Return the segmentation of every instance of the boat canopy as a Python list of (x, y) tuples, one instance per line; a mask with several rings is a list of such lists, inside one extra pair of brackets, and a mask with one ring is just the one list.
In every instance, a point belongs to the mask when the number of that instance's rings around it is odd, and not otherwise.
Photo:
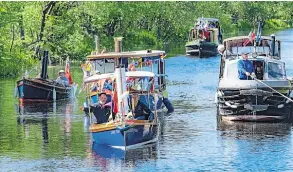
[(204, 29), (206, 25), (207, 26), (208, 26), (209, 29), (219, 28), (219, 20), (214, 18), (198, 18), (196, 21), (195, 25), (195, 29), (200, 30), (200, 29)]
[(126, 72), (126, 77), (154, 77), (155, 76), (154, 73), (147, 71), (129, 71), (131, 72)]
[[(99, 80), (106, 79), (114, 78), (115, 76), (115, 74), (113, 73), (106, 73), (104, 74), (96, 74), (92, 76), (87, 78), (88, 79), (85, 79), (84, 83), (88, 83), (95, 82)], [(154, 73), (146, 71), (129, 71), (131, 72), (126, 72), (125, 76), (127, 77), (136, 78), (150, 77), (154, 77), (155, 75)]]
[(107, 73), (103, 74), (96, 74), (85, 79), (84, 82), (84, 83), (88, 83), (95, 82), (99, 80), (105, 79), (109, 79), (114, 77), (114, 73)]
[(160, 58), (161, 56), (165, 56), (165, 51), (155, 50), (147, 51), (149, 50), (142, 50), (140, 51), (119, 52), (112, 52), (100, 54), (92, 55), (87, 56), (87, 59), (90, 60), (102, 59), (109, 58), (143, 58), (147, 57)]

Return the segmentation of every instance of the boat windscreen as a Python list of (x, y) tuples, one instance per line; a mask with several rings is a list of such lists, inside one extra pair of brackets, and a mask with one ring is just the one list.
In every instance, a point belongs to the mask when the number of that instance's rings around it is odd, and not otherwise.
[(270, 54), (270, 47), (256, 47), (256, 49), (255, 51), (253, 46), (247, 46), (245, 47), (232, 47), (232, 54), (237, 55), (237, 54), (240, 55), (243, 53), (251, 53), (255, 52), (265, 54)]
[(269, 62), (268, 65), (268, 79), (277, 80), (281, 79), (285, 79), (286, 78), (285, 73), (285, 71), (284, 64), (279, 63)]

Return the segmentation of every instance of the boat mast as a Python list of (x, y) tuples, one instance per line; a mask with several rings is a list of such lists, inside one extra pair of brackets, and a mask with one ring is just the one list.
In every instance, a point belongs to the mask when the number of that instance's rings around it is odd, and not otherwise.
[[(122, 58), (117, 58), (116, 64), (117, 66), (115, 70), (115, 75), (117, 87), (118, 106), (118, 112), (121, 116), (122, 114), (122, 121), (127, 114), (129, 110), (129, 108), (126, 93), (127, 90), (126, 85), (126, 73), (125, 66), (126, 65), (122, 64)], [(114, 38), (115, 48), (115, 52), (117, 53), (122, 52), (122, 41), (123, 37), (116, 37)]]

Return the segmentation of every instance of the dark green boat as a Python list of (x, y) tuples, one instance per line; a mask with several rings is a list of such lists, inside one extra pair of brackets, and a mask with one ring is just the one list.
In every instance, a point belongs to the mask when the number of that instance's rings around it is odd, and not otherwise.
[(203, 57), (217, 56), (218, 52), (217, 50), (218, 44), (222, 42), (222, 34), (219, 23), (218, 19), (208, 18), (199, 18), (196, 23), (194, 27), (190, 30), (189, 38), (188, 41), (185, 46), (186, 48), (186, 54), (189, 55)]

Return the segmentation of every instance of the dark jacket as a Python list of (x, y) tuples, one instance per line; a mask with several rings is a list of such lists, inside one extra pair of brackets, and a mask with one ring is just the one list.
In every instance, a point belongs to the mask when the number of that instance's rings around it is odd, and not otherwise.
[(152, 113), (152, 111), (148, 108), (149, 107), (140, 101), (139, 100), (135, 108), (134, 109), (135, 118), (143, 116), (145, 116), (145, 119), (149, 119), (149, 117)]
[[(96, 119), (96, 123), (99, 124), (108, 122), (109, 117), (111, 114), (111, 107), (109, 106), (102, 106), (98, 104), (99, 105), (94, 106), (90, 106), (90, 109), (86, 108), (84, 108), (84, 112), (87, 113), (89, 112), (89, 109), (91, 113), (92, 111)], [(112, 111), (112, 118), (113, 120), (115, 119), (115, 115)]]

